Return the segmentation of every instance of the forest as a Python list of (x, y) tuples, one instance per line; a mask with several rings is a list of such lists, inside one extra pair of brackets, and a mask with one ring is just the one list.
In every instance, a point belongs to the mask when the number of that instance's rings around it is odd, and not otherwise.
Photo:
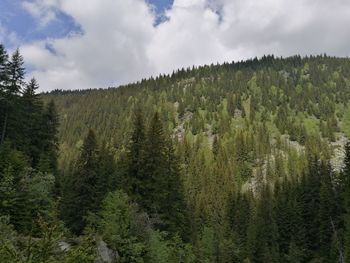
[[(324, 55), (303, 57), (299, 56), (284, 58), (269, 56), (243, 61), (183, 69), (123, 86), (91, 90), (57, 90), (38, 94), (39, 83), (33, 78), (27, 81), (23, 58), (18, 49), (12, 55), (0, 44), (0, 258), (3, 263), (107, 262), (128, 263), (229, 263), (233, 262), (254, 263), (350, 262), (350, 142), (350, 59)], [(109, 253), (107, 259), (101, 251), (101, 247)]]

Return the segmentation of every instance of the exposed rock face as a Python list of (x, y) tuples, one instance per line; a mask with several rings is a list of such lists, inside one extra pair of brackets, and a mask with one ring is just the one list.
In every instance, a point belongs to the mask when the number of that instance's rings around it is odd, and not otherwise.
[(59, 249), (64, 252), (66, 252), (70, 250), (70, 244), (68, 244), (68, 243), (64, 241), (59, 241), (61, 242), (58, 242)]
[(93, 262), (98, 263), (110, 263), (117, 262), (117, 261), (119, 257), (118, 252), (115, 251), (108, 248), (107, 244), (103, 241), (102, 240), (98, 242), (97, 247), (97, 259)]
[(348, 140), (345, 136), (341, 136), (336, 142), (331, 143), (332, 146), (334, 150), (333, 149), (333, 154), (331, 160), (330, 160), (333, 170), (337, 172), (341, 171), (343, 169), (345, 153), (345, 146), (348, 141)]

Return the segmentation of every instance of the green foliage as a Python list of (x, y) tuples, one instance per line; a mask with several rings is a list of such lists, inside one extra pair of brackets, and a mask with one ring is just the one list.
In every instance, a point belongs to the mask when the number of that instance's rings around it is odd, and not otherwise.
[(185, 263), (189, 263), (196, 262), (191, 246), (183, 243), (179, 237), (175, 237), (169, 240), (167, 238), (167, 234), (164, 232), (152, 231), (149, 236), (148, 246), (148, 250), (146, 262), (173, 263), (179, 263), (177, 262)]
[(94, 132), (90, 130), (85, 139), (81, 151), (80, 156), (75, 165), (73, 173), (70, 178), (67, 178), (62, 208), (65, 222), (74, 233), (81, 234), (87, 223), (86, 219), (89, 213), (96, 213), (99, 208), (99, 204), (95, 202), (101, 199), (96, 197), (98, 193), (97, 189), (98, 175), (98, 147)]
[(344, 197), (345, 213), (344, 217), (345, 225), (345, 246), (344, 244), (345, 252), (345, 262), (349, 262), (350, 260), (350, 144), (348, 143), (345, 148), (345, 158), (344, 179)]
[[(350, 65), (349, 59), (323, 56), (279, 58), (268, 56), (243, 62), (179, 70), (170, 75), (164, 75), (114, 89), (79, 91), (57, 91), (47, 94), (36, 95), (38, 85), (34, 79), (24, 84), (23, 59), (18, 50), (9, 58), (5, 49), (0, 45), (0, 216), (7, 219), (0, 224), (0, 257), (3, 262), (93, 262), (96, 258), (96, 240), (104, 240), (119, 256), (119, 262), (265, 262), (338, 262), (344, 254), (346, 263), (349, 258), (349, 153), (348, 145), (344, 172), (334, 171), (330, 165), (333, 151), (332, 143), (348, 132)], [(71, 235), (57, 218), (57, 204), (60, 218), (76, 236), (68, 251), (59, 250), (58, 243)]]
[(144, 252), (144, 245), (140, 242), (138, 242), (136, 237), (133, 234), (131, 230), (132, 218), (132, 210), (129, 198), (123, 191), (116, 191), (107, 195), (103, 202), (100, 214), (101, 219), (100, 220), (98, 229), (102, 237), (112, 249), (117, 250), (121, 257), (121, 262), (143, 262), (142, 255)]

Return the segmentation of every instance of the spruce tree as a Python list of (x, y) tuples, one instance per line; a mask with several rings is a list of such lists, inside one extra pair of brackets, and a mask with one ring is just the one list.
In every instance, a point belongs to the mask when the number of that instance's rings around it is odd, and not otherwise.
[(344, 249), (344, 255), (345, 261), (346, 263), (350, 262), (350, 143), (347, 143), (345, 147), (345, 159), (344, 178), (344, 193), (345, 215), (345, 233), (344, 238), (345, 236)]
[(2, 129), (1, 142), (3, 143), (6, 138), (12, 141), (15, 141), (19, 149), (24, 150), (26, 143), (26, 136), (24, 135), (23, 110), (23, 106), (21, 102), (20, 94), (22, 93), (23, 83), (24, 85), (25, 70), (23, 66), (24, 63), (23, 58), (18, 49), (13, 53), (10, 59), (6, 66), (7, 78), (5, 82), (4, 88), (6, 104), (5, 103), (4, 119), (2, 123)]
[(125, 178), (123, 178), (123, 188), (136, 200), (134, 201), (140, 202), (142, 193), (141, 194), (141, 190), (144, 178), (142, 173), (144, 164), (143, 162), (145, 142), (145, 129), (143, 115), (141, 109), (137, 108), (134, 112), (133, 119), (133, 129), (130, 141), (126, 158), (127, 165)]
[(120, 182), (116, 176), (116, 166), (114, 156), (113, 154), (106, 144), (104, 143), (100, 148), (98, 159), (98, 166), (99, 164), (98, 170), (97, 177), (98, 175), (96, 186), (96, 204), (98, 208), (108, 192), (114, 191), (121, 186)]
[(91, 213), (96, 213), (98, 208), (96, 202), (96, 187), (98, 176), (98, 147), (94, 131), (90, 130), (84, 140), (80, 155), (75, 165), (73, 175), (66, 181), (66, 185), (63, 203), (62, 212), (63, 217), (72, 232), (77, 234), (81, 234), (87, 223), (87, 216)]
[(42, 117), (43, 105), (41, 100), (38, 94), (36, 94), (36, 90), (40, 87), (37, 82), (33, 77), (28, 84), (24, 88), (22, 97), (21, 102), (23, 109), (23, 119), (22, 123), (23, 127), (23, 134), (26, 140), (22, 150), (31, 158), (34, 168), (38, 163), (40, 158), (41, 152), (40, 146), (44, 138), (41, 138), (40, 133), (42, 127)]
[(57, 174), (57, 163), (58, 141), (58, 136), (59, 118), (55, 104), (52, 99), (45, 107), (42, 116), (42, 121), (41, 128), (39, 132), (40, 136), (39, 136), (41, 141), (36, 142), (41, 146), (41, 153), (40, 160), (43, 162), (48, 162), (52, 173)]
[(179, 233), (184, 239), (188, 233), (188, 220), (187, 207), (185, 203), (183, 189), (183, 185), (182, 181), (180, 177), (180, 166), (179, 159), (176, 155), (172, 140), (171, 138), (166, 138), (166, 164), (165, 162), (166, 169), (166, 173), (162, 175), (164, 181), (165, 180), (163, 188), (158, 188), (157, 191), (164, 191), (164, 200), (161, 200), (160, 209), (159, 213), (161, 216), (163, 223), (164, 229), (172, 233)]
[(333, 217), (334, 213), (335, 203), (332, 183), (331, 172), (331, 168), (329, 163), (325, 163), (323, 162), (320, 167), (321, 177), (320, 198), (319, 219), (319, 229), (320, 253), (326, 262), (331, 261), (329, 252), (331, 248), (332, 238), (333, 233), (332, 224)]
[(22, 87), (24, 83), (23, 81), (24, 81), (25, 70), (23, 66), (24, 65), (24, 61), (22, 56), (19, 51), (19, 49), (16, 49), (14, 53), (12, 54), (8, 69), (9, 75), (9, 86), (8, 88), (11, 94), (18, 94), (22, 91)]
[(162, 203), (166, 197), (166, 192), (163, 190), (167, 188), (166, 174), (168, 170), (166, 166), (167, 160), (165, 138), (163, 127), (158, 113), (156, 112), (151, 120), (149, 128), (148, 128), (144, 152), (142, 172), (143, 177), (142, 184), (140, 187), (140, 195), (142, 198), (140, 201), (141, 206), (145, 208), (145, 210), (152, 214), (157, 214), (161, 208)]

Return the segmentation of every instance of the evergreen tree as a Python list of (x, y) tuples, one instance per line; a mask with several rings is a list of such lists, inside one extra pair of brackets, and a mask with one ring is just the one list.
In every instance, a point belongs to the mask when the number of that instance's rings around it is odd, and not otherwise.
[(11, 94), (17, 94), (21, 93), (23, 84), (24, 84), (23, 79), (24, 81), (25, 70), (23, 66), (24, 65), (24, 61), (22, 56), (19, 51), (19, 49), (16, 49), (14, 53), (13, 53), (8, 67), (9, 77), (9, 85), (8, 89)]
[(99, 152), (98, 161), (99, 166), (97, 175), (98, 175), (96, 186), (96, 199), (97, 205), (101, 204), (105, 196), (109, 192), (114, 191), (121, 186), (118, 178), (116, 178), (116, 168), (115, 159), (113, 154), (106, 144), (103, 144)]
[(96, 213), (98, 208), (96, 194), (96, 187), (98, 176), (98, 147), (94, 132), (89, 130), (82, 147), (80, 155), (75, 165), (73, 173), (70, 178), (67, 178), (63, 200), (62, 215), (67, 224), (72, 231), (77, 234), (81, 234), (87, 223), (87, 216), (91, 213)]
[(144, 151), (143, 162), (144, 164), (142, 168), (143, 180), (140, 186), (140, 196), (143, 197), (139, 201), (142, 207), (151, 214), (155, 215), (160, 211), (162, 204), (166, 198), (166, 194), (167, 184), (166, 175), (168, 171), (166, 150), (164, 130), (158, 113), (156, 112), (151, 120), (147, 133), (146, 141)]
[(333, 262), (336, 260), (330, 258), (331, 245), (333, 233), (332, 224), (335, 206), (336, 206), (334, 198), (332, 182), (331, 173), (331, 169), (330, 164), (322, 163), (320, 167), (321, 173), (320, 201), (319, 216), (319, 231), (320, 251), (322, 256), (326, 262)]
[(344, 220), (345, 220), (345, 232), (344, 255), (345, 261), (346, 263), (350, 262), (350, 143), (347, 143), (345, 147), (345, 158), (344, 179), (344, 196), (345, 212), (346, 212)]
[(133, 130), (128, 148), (127, 156), (126, 160), (127, 164), (126, 175), (123, 181), (123, 186), (132, 197), (138, 202), (142, 199), (142, 190), (141, 190), (143, 182), (143, 170), (144, 162), (143, 162), (145, 142), (145, 130), (143, 116), (141, 109), (137, 108), (134, 113), (133, 120)]
[(38, 163), (40, 158), (41, 152), (40, 146), (44, 138), (40, 137), (40, 132), (42, 128), (42, 117), (43, 105), (41, 100), (38, 94), (36, 94), (36, 91), (39, 87), (36, 80), (33, 77), (28, 84), (24, 88), (22, 97), (23, 117), (22, 126), (23, 124), (23, 134), (26, 139), (23, 146), (23, 151), (27, 153), (30, 157), (32, 161), (32, 164), (35, 168)]
[(166, 141), (166, 172), (163, 176), (165, 181), (163, 187), (161, 183), (162, 188), (158, 188), (157, 191), (164, 191), (165, 193), (164, 200), (159, 200), (161, 201), (159, 213), (163, 222), (163, 228), (171, 233), (179, 233), (184, 239), (188, 234), (188, 218), (187, 207), (185, 203), (183, 189), (183, 183), (180, 177), (180, 171), (179, 160), (175, 153), (175, 152), (172, 140), (169, 137)]
[(50, 171), (57, 175), (57, 163), (58, 141), (58, 135), (59, 119), (58, 115), (54, 101), (51, 100), (45, 107), (43, 112), (42, 119), (41, 129), (39, 133), (40, 135), (41, 141), (37, 142), (41, 147), (41, 153), (40, 160), (48, 163), (50, 167)]

